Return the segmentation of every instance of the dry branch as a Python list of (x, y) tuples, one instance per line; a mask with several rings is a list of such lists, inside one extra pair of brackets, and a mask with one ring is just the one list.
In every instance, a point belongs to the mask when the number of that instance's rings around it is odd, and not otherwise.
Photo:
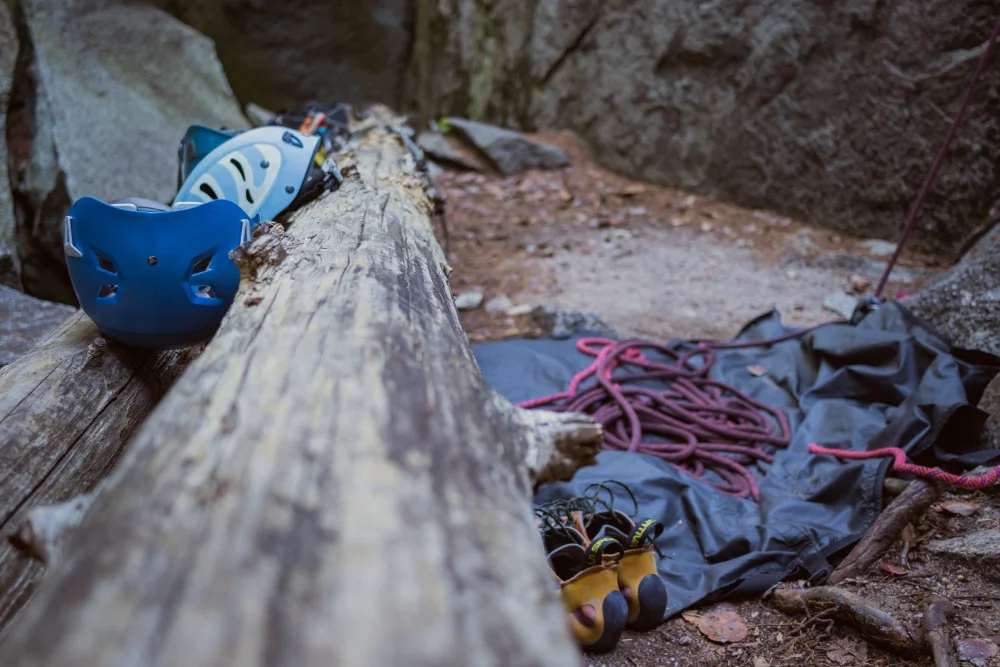
[(948, 625), (948, 618), (954, 611), (951, 601), (938, 597), (930, 597), (925, 605), (922, 623), (925, 639), (932, 652), (936, 667), (958, 667), (958, 660), (952, 644), (952, 639), (950, 629)]
[(917, 479), (913, 481), (889, 504), (862, 539), (831, 574), (826, 582), (830, 585), (835, 585), (865, 572), (876, 563), (883, 553), (899, 539), (899, 534), (905, 526), (925, 512), (938, 499), (938, 490), (936, 486), (924, 480)]
[(413, 156), (385, 123), (368, 132), (340, 165), (345, 179), (339, 190), (300, 210), (286, 233), (278, 226), (235, 253), (244, 276), (237, 298), (218, 333), (146, 422), (44, 581), (34, 600), (0, 643), (0, 664), (180, 667), (286, 665), (412, 666), (577, 665), (580, 658), (551, 582), (530, 513), (530, 490), (537, 479), (565, 478), (597, 453), (601, 430), (579, 416), (536, 414), (517, 409), (484, 384), (453, 305), (444, 256), (433, 235), (428, 185)]
[(91, 321), (81, 312), (71, 316), (28, 354), (0, 369), (0, 633), (36, 589), (44, 565), (29, 554), (21, 552), (11, 539), (18, 534), (31, 508), (59, 503), (89, 492), (110, 472), (132, 435), (193, 356), (194, 350), (156, 355), (105, 342)]
[(773, 603), (780, 611), (790, 614), (813, 614), (822, 613), (847, 623), (858, 629), (865, 638), (871, 642), (905, 657), (918, 657), (924, 655), (923, 643), (912, 636), (907, 628), (898, 620), (866, 599), (846, 590), (830, 586), (821, 586), (807, 589), (779, 587), (772, 594)]

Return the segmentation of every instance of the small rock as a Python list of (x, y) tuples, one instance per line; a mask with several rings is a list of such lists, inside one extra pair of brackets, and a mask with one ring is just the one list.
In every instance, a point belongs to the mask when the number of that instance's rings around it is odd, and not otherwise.
[(628, 214), (633, 217), (646, 215), (647, 211), (646, 207), (633, 207), (628, 210)]
[(959, 537), (941, 540), (934, 540), (926, 544), (924, 548), (929, 552), (949, 556), (964, 562), (973, 567), (978, 567), (983, 575), (1000, 581), (1000, 529), (975, 531)]
[(536, 168), (547, 169), (557, 169), (569, 165), (568, 155), (560, 148), (532, 140), (519, 133), (492, 125), (458, 118), (448, 118), (447, 123), (458, 135), (483, 152), (500, 172), (506, 175), (517, 173)]
[(498, 294), (492, 298), (486, 303), (485, 308), (486, 312), (493, 314), (502, 312), (506, 312), (511, 309), (514, 305), (510, 298), (503, 294)]
[(689, 210), (694, 204), (697, 198), (693, 195), (687, 195), (679, 202), (676, 208), (681, 211)]
[(708, 232), (712, 231), (713, 227), (712, 223), (705, 221), (707, 222), (702, 222), (700, 226), (700, 230), (704, 233), (708, 233)]
[(442, 133), (434, 131), (420, 133), (416, 141), (417, 145), (429, 156), (443, 163), (464, 169), (475, 171), (480, 171), (482, 167), (458, 154)]
[(857, 293), (863, 292), (871, 286), (871, 281), (866, 277), (856, 274), (852, 274), (849, 279), (852, 289)]
[(455, 305), (458, 310), (473, 310), (479, 308), (486, 296), (480, 291), (469, 291), (460, 294), (455, 297)]
[(857, 298), (842, 292), (838, 292), (829, 295), (823, 300), (822, 307), (826, 310), (830, 311), (839, 315), (848, 321), (853, 314), (857, 304)]
[(961, 639), (956, 644), (957, 654), (958, 658), (962, 661), (985, 665), (992, 658), (1000, 652), (1000, 648), (993, 642), (989, 640), (980, 638)]
[(620, 194), (623, 196), (629, 197), (639, 195), (645, 193), (645, 186), (637, 183), (633, 183), (628, 185), (623, 188)]
[(867, 249), (873, 256), (888, 258), (895, 252), (896, 244), (887, 241), (876, 239), (872, 239), (864, 242), (861, 245)]
[(530, 304), (519, 304), (508, 309), (505, 313), (509, 316), (514, 317), (526, 315), (532, 312), (533, 308)]
[(584, 333), (597, 336), (616, 339), (621, 337), (621, 333), (594, 313), (559, 310), (547, 305), (541, 305), (532, 310), (532, 319), (535, 325), (556, 339), (565, 339), (579, 333)]

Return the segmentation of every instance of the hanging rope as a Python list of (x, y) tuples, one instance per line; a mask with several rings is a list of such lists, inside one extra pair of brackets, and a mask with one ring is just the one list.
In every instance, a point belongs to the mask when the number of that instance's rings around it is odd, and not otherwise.
[(1000, 16), (997, 21), (988, 42), (987, 47), (979, 61), (977, 68), (965, 92), (955, 117), (918, 194), (904, 224), (894, 252), (887, 264), (874, 292), (876, 298), (880, 298), (893, 268), (898, 260), (908, 237), (914, 227), (921, 208), (949, 147), (965, 114), (972, 96), (991, 55), (1000, 32)]
[[(637, 339), (618, 341), (600, 338), (585, 338), (577, 342), (577, 349), (595, 359), (589, 366), (574, 376), (567, 391), (521, 403), (522, 408), (545, 408), (560, 412), (580, 412), (588, 414), (604, 427), (603, 449), (646, 453), (661, 458), (694, 478), (702, 479), (709, 473), (715, 474), (707, 480), (720, 491), (742, 498), (759, 498), (759, 489), (754, 474), (747, 468), (758, 461), (773, 462), (769, 449), (787, 447), (791, 433), (787, 418), (781, 410), (765, 405), (727, 384), (707, 377), (717, 355), (707, 343), (682, 353), (654, 342)], [(646, 356), (642, 350), (651, 350), (665, 357), (668, 361), (656, 361)], [(656, 380), (657, 389), (641, 385)]]

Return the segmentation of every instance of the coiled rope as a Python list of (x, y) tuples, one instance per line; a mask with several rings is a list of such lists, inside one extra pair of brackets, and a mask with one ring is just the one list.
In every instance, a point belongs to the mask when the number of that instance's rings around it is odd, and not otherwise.
[[(716, 476), (710, 482), (719, 491), (742, 498), (759, 498), (759, 486), (748, 466), (760, 461), (769, 462), (774, 460), (768, 449), (787, 447), (791, 434), (787, 418), (782, 411), (753, 399), (730, 385), (707, 377), (717, 355), (707, 343), (682, 352), (651, 341), (636, 339), (617, 341), (601, 338), (584, 338), (577, 342), (577, 349), (595, 359), (589, 366), (574, 376), (567, 391), (520, 403), (523, 408), (545, 407), (558, 412), (580, 412), (588, 414), (605, 429), (603, 448), (611, 450), (641, 452), (659, 457), (691, 476), (700, 479), (710, 472)], [(642, 350), (652, 350), (665, 357), (666, 361), (651, 360)], [(642, 385), (650, 381), (662, 383), (655, 389)]]

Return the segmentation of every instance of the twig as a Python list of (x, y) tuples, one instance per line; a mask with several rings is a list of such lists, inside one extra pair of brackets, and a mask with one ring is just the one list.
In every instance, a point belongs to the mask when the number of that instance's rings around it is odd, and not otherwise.
[(867, 640), (906, 657), (918, 657), (924, 655), (922, 638), (917, 640), (899, 620), (860, 596), (840, 588), (828, 586), (820, 586), (808, 589), (784, 588), (775, 591), (772, 598), (775, 605), (781, 612), (795, 614), (809, 613), (809, 606), (822, 606), (832, 608), (829, 615), (856, 627)]
[(936, 486), (926, 481), (918, 479), (910, 483), (907, 487), (885, 510), (874, 523), (868, 532), (829, 577), (827, 584), (835, 585), (868, 570), (897, 539), (904, 526), (921, 514), (938, 498), (938, 490)]
[(951, 634), (948, 625), (948, 617), (954, 610), (950, 601), (940, 597), (932, 596), (927, 599), (924, 609), (922, 624), (926, 640), (932, 652), (936, 667), (958, 667), (958, 661), (952, 644)]

